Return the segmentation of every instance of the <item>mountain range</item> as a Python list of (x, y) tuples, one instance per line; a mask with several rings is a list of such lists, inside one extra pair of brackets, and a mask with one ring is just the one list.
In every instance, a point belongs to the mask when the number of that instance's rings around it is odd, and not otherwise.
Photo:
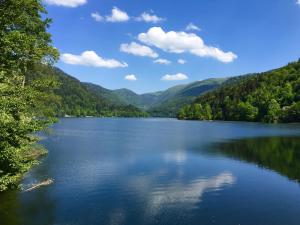
[(61, 116), (67, 115), (74, 116), (145, 116), (146, 114), (150, 116), (171, 117), (176, 117), (179, 109), (187, 104), (191, 103), (199, 96), (209, 91), (217, 88), (222, 84), (228, 82), (229, 78), (214, 78), (175, 86), (163, 91), (143, 94), (138, 94), (128, 89), (122, 88), (124, 89), (111, 90), (95, 84), (82, 82), (61, 70), (61, 69), (54, 67), (54, 68), (42, 65), (37, 65), (34, 70), (29, 76), (37, 78), (37, 77), (50, 76), (55, 78), (59, 81), (60, 85), (56, 92), (57, 95), (61, 97), (61, 103), (58, 107), (58, 115)]
[[(61, 103), (57, 107), (57, 115), (62, 116), (68, 115), (75, 116), (100, 116), (135, 117), (144, 116), (167, 117), (174, 117), (178, 116), (180, 109), (185, 109), (185, 113), (181, 110), (181, 118), (194, 119), (209, 119), (205, 110), (201, 112), (195, 112), (201, 110), (200, 104), (205, 105), (206, 109), (212, 108), (212, 119), (237, 120), (267, 120), (261, 116), (256, 119), (251, 117), (243, 116), (241, 114), (255, 114), (259, 107), (250, 108), (249, 104), (253, 102), (253, 98), (258, 98), (256, 93), (262, 83), (265, 90), (261, 94), (267, 96), (273, 96), (272, 99), (266, 99), (266, 101), (275, 100), (281, 104), (281, 98), (286, 92), (290, 91), (293, 96), (297, 96), (299, 71), (299, 61), (278, 69), (265, 72), (225, 78), (213, 78), (174, 86), (166, 90), (150, 93), (138, 94), (128, 89), (124, 89), (111, 90), (95, 84), (82, 82), (59, 69), (42, 65), (38, 65), (30, 75), (30, 77), (37, 77), (50, 76), (56, 78), (61, 85), (55, 92), (61, 99)], [(229, 110), (224, 106), (229, 99), (231, 101)], [(282, 107), (287, 108), (286, 102), (282, 102)], [(260, 110), (267, 111), (269, 106), (262, 106), (266, 108)], [(295, 98), (291, 103), (297, 101), (296, 97)], [(237, 109), (243, 110), (237, 113)], [(259, 105), (264, 102), (262, 99)], [(248, 105), (241, 105), (246, 102)], [(195, 104), (198, 106), (196, 111)], [(274, 93), (270, 93), (272, 89)], [(230, 116), (227, 111), (230, 111)]]

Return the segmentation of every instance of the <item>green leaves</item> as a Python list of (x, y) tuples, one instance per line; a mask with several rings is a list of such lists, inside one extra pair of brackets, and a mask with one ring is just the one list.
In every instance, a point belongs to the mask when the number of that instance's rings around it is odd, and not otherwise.
[(205, 119), (208, 118), (201, 113), (195, 117), (195, 105), (199, 104), (204, 105), (209, 105), (211, 108), (212, 118), (216, 120), (251, 121), (257, 121), (274, 123), (279, 122), (300, 122), (300, 61), (297, 62), (288, 64), (288, 65), (279, 69), (259, 74), (254, 74), (230, 79), (218, 89), (199, 97), (193, 104), (182, 109), (179, 114), (178, 118), (195, 119)]
[(46, 12), (39, 0), (4, 0), (0, 2), (0, 192), (10, 187), (15, 187), (22, 174), (28, 170), (36, 160), (27, 157), (32, 150), (32, 146), (38, 140), (30, 134), (42, 129), (53, 120), (50, 117), (54, 115), (49, 108), (51, 102), (58, 99), (49, 89), (57, 84), (51, 79), (37, 81), (29, 83), (26, 82), (26, 72), (32, 70), (35, 64), (44, 63), (52, 64), (58, 57), (58, 51), (51, 44), (51, 35), (46, 31), (50, 23), (50, 19), (42, 19), (42, 14)]
[(58, 52), (51, 44), (51, 35), (45, 31), (48, 27), (51, 20), (47, 19), (42, 19), (42, 14), (45, 10), (39, 0), (5, 0), (1, 2), (0, 9), (0, 53), (0, 62), (2, 63), (1, 67), (9, 69), (19, 70), (24, 74), (27, 69), (33, 64), (31, 63), (39, 62), (43, 60), (51, 63), (58, 58)]

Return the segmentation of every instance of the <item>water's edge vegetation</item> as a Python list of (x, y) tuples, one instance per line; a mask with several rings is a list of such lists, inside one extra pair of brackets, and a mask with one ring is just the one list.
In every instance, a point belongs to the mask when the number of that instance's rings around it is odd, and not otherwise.
[(0, 191), (17, 187), (22, 175), (29, 170), (34, 163), (36, 163), (36, 158), (45, 152), (40, 149), (35, 147), (39, 139), (33, 134), (43, 129), (55, 121), (55, 111), (53, 107), (59, 100), (54, 91), (58, 84), (53, 78), (42, 78), (29, 82), (26, 78), (26, 74), (34, 68), (34, 65), (41, 63), (51, 65), (58, 59), (59, 53), (56, 48), (52, 46), (51, 36), (47, 31), (51, 21), (50, 19), (45, 17), (46, 11), (41, 1), (37, 0), (28, 1), (22, 0), (14, 0), (12, 1), (2, 1), (0, 7), (0, 62), (0, 93), (1, 93), (0, 106)]

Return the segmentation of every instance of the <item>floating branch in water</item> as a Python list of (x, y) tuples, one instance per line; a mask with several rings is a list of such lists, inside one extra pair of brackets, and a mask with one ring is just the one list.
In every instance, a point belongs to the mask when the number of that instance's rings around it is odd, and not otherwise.
[(48, 179), (46, 180), (41, 182), (37, 184), (35, 184), (30, 188), (27, 189), (23, 192), (28, 192), (34, 190), (43, 186), (47, 186), (52, 184), (53, 182), (54, 184), (54, 180), (52, 179)]

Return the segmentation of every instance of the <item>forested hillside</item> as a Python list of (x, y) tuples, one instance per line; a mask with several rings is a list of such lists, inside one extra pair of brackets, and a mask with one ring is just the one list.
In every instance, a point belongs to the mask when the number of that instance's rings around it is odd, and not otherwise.
[(199, 96), (207, 92), (215, 89), (228, 80), (227, 78), (212, 78), (201, 81), (198, 81), (184, 85), (180, 85), (170, 88), (163, 92), (158, 96), (158, 100), (148, 109), (149, 114), (153, 116), (174, 117), (178, 114), (180, 108), (191, 103)]
[[(132, 91), (127, 89), (110, 90), (91, 83), (84, 83), (67, 74), (58, 68), (46, 66), (41, 64), (36, 64), (27, 74), (27, 79), (29, 83), (39, 79), (51, 80), (59, 85), (53, 92), (61, 99), (51, 103), (51, 108), (55, 111), (57, 116), (106, 116), (135, 117), (146, 116), (147, 112), (152, 116), (176, 117), (180, 108), (183, 106), (193, 102), (197, 96), (214, 89), (231, 79), (224, 78), (210, 79), (195, 82), (184, 85), (178, 85), (170, 88), (164, 91), (143, 94), (139, 95)], [(50, 105), (50, 101), (46, 104)]]
[(127, 89), (122, 89), (114, 90), (113, 93), (115, 93), (124, 104), (130, 104), (148, 112), (151, 116), (168, 117), (175, 117), (178, 113), (179, 109), (185, 105), (192, 103), (195, 98), (202, 94), (206, 92), (214, 89), (218, 87), (228, 79), (226, 78), (222, 78), (214, 79), (215, 78), (201, 81), (197, 81), (192, 83), (187, 84), (177, 85), (168, 89), (164, 91), (160, 91), (156, 92), (143, 94), (139, 95), (132, 91)]
[(140, 95), (128, 89), (124, 88), (120, 89), (118, 89), (113, 91), (119, 98), (123, 103), (133, 105), (141, 109), (146, 110), (153, 104), (157, 101), (157, 95), (156, 93), (142, 94)]
[(58, 88), (54, 91), (61, 99), (60, 103), (54, 106), (58, 116), (63, 116), (67, 115), (72, 116), (109, 116), (132, 117), (146, 116), (146, 114), (134, 106), (125, 104), (110, 90), (103, 88), (100, 86), (81, 82), (75, 78), (70, 76), (57, 68), (53, 68), (39, 64), (34, 67), (34, 69), (28, 72), (28, 79), (31, 80), (39, 79), (42, 77), (55, 79), (59, 84)]
[(281, 68), (267, 72), (254, 74), (239, 78), (234, 82), (224, 83), (221, 87), (214, 91), (205, 94), (196, 99), (194, 103), (181, 109), (178, 116), (181, 119), (210, 120), (254, 121), (269, 122), (300, 122), (300, 61), (291, 63)]

